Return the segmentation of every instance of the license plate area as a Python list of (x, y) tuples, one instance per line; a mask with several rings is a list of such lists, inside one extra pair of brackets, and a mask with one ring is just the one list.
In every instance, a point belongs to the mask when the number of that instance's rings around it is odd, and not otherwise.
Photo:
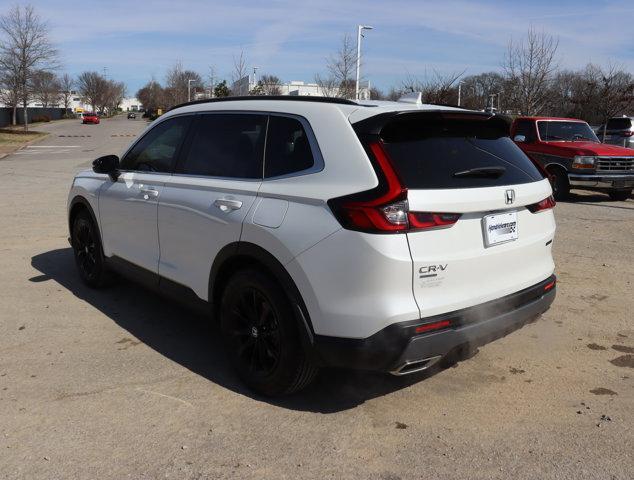
[(508, 212), (488, 215), (484, 217), (482, 221), (484, 245), (487, 248), (504, 243), (515, 241), (518, 237), (518, 229), (517, 212)]

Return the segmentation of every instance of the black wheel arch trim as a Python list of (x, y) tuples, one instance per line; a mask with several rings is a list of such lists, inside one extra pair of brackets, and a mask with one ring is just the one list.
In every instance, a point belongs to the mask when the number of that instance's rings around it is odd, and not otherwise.
[(302, 296), (293, 279), (284, 266), (276, 257), (266, 250), (259, 246), (249, 242), (239, 241), (228, 244), (219, 251), (215, 258), (211, 268), (208, 289), (208, 301), (217, 309), (219, 305), (218, 298), (221, 285), (217, 285), (219, 277), (223, 272), (223, 268), (231, 262), (242, 259), (248, 261), (250, 260), (265, 267), (279, 282), (293, 305), (303, 345), (310, 351), (314, 343), (314, 331), (310, 316)]

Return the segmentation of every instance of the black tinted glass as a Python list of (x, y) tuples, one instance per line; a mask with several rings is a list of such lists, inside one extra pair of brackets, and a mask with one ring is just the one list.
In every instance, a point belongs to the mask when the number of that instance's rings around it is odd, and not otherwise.
[(175, 162), (179, 147), (186, 133), (191, 117), (185, 116), (183, 117), (177, 117), (163, 121), (151, 129), (133, 148), (125, 157), (122, 161), (121, 168), (124, 170), (130, 170), (171, 173)]
[(194, 135), (183, 166), (183, 173), (217, 177), (244, 178), (262, 178), (262, 167), (266, 121), (266, 115), (248, 114), (205, 114), (197, 117), (194, 128)]
[(628, 129), (632, 126), (630, 118), (614, 118), (608, 120), (607, 125), (607, 129), (610, 130)]
[(395, 121), (385, 127), (381, 133), (388, 154), (398, 174), (406, 187), (414, 189), (437, 189), (485, 187), (526, 183), (541, 180), (543, 177), (529, 159), (508, 136), (508, 126), (500, 119), (466, 119), (460, 115), (455, 118), (433, 117), (429, 118)]
[(265, 162), (265, 177), (274, 177), (306, 170), (314, 165), (314, 160), (307, 135), (300, 121), (293, 118), (278, 116), (270, 116), (268, 129)]
[(518, 121), (516, 125), (515, 135), (523, 135), (526, 142), (532, 142), (536, 140), (535, 135), (534, 123), (531, 121)]

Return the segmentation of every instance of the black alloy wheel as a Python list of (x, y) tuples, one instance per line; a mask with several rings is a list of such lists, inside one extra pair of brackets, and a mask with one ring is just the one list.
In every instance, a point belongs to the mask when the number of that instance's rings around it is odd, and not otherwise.
[(231, 326), (228, 330), (233, 348), (235, 348), (240, 361), (252, 375), (265, 376), (270, 375), (278, 365), (280, 358), (280, 334), (277, 316), (269, 301), (260, 291), (252, 287), (243, 289), (229, 313), (232, 317), (230, 322)]
[(235, 272), (223, 290), (220, 307), (220, 324), (222, 336), (231, 362), (240, 377), (247, 386), (257, 393), (269, 396), (275, 396), (293, 393), (307, 386), (314, 378), (318, 370), (309, 359), (302, 345), (298, 324), (298, 320), (295, 316), (291, 294), (283, 289), (273, 276), (261, 270), (249, 268)]
[(94, 288), (103, 286), (111, 280), (112, 276), (105, 268), (99, 234), (93, 221), (87, 210), (83, 210), (77, 214), (73, 221), (71, 241), (75, 260), (82, 281), (87, 285)]

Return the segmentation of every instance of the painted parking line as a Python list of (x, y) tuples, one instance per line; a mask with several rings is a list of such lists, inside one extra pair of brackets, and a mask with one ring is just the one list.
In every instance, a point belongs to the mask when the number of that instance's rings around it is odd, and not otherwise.
[(59, 154), (72, 152), (74, 148), (79, 148), (83, 146), (77, 145), (61, 145), (57, 146), (53, 145), (31, 145), (33, 146), (28, 146), (14, 153), (16, 155), (36, 156), (42, 154)]

